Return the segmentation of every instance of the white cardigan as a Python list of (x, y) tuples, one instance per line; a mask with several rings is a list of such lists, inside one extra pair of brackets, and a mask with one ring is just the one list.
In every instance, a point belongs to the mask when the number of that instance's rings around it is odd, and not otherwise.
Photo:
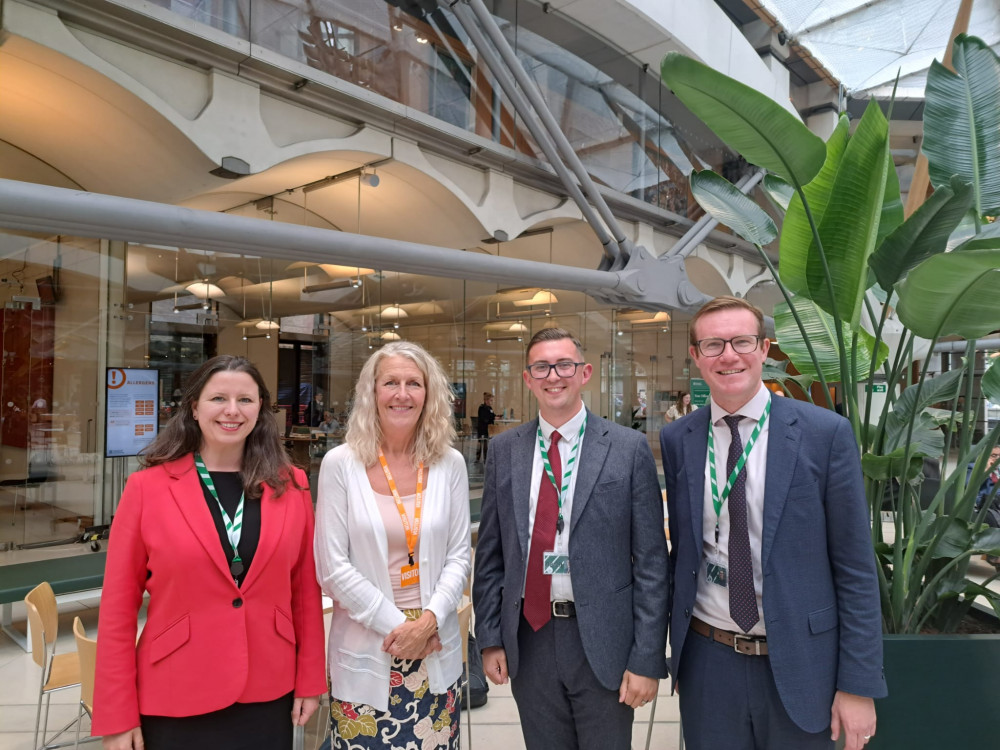
[[(335, 600), (328, 647), (328, 659), (332, 695), (340, 700), (371, 705), (379, 711), (387, 711), (390, 686), (390, 656), (381, 649), (383, 638), (406, 619), (395, 605), (389, 576), (386, 532), (366, 471), (346, 443), (325, 454), (318, 479), (315, 548), (318, 581), (324, 592)], [(470, 514), (467, 469), (461, 453), (450, 448), (443, 458), (428, 469), (418, 549), (421, 605), (436, 615), (442, 648), (425, 659), (431, 693), (444, 694), (462, 674), (461, 638), (456, 612), (470, 573)]]

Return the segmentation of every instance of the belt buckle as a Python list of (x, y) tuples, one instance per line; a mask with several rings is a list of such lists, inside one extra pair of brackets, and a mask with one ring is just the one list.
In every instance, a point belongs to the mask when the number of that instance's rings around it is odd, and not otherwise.
[(562, 618), (568, 618), (572, 616), (571, 610), (572, 602), (565, 600), (557, 600), (551, 602), (551, 611), (553, 617)]
[(740, 641), (744, 641), (748, 643), (754, 644), (754, 653), (749, 655), (755, 655), (760, 656), (760, 647), (761, 641), (758, 637), (733, 633), (733, 648), (736, 653), (744, 653), (739, 650), (739, 645)]

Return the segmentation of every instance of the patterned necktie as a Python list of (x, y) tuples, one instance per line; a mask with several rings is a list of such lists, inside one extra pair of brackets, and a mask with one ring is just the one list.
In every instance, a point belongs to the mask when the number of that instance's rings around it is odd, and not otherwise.
[[(558, 489), (554, 487), (543, 468), (530, 544), (525, 586), (524, 605), (524, 616), (533, 630), (537, 631), (551, 619), (551, 576), (543, 573), (543, 557), (545, 552), (553, 550), (555, 540), (557, 519), (559, 512)], [(558, 431), (553, 431), (547, 453), (553, 476), (557, 484), (561, 483), (561, 458), (557, 444), (561, 437)]]
[[(733, 486), (727, 501), (730, 522), (728, 550), (729, 564), (729, 592), (730, 614), (735, 623), (745, 632), (749, 632), (759, 620), (753, 578), (753, 568), (748, 530), (746, 490), (746, 466), (744, 465)], [(738, 426), (743, 417), (736, 415), (723, 417), (731, 431), (732, 438), (727, 460), (727, 479), (731, 474), (743, 453), (743, 446)]]

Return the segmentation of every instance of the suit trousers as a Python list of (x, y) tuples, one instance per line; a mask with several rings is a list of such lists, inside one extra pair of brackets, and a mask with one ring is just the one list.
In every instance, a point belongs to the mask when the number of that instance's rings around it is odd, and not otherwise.
[(689, 629), (685, 641), (678, 674), (678, 690), (681, 716), (686, 747), (692, 750), (833, 750), (829, 729), (819, 733), (807, 733), (796, 725), (786, 713), (774, 681), (768, 656), (746, 656)]
[(609, 690), (600, 683), (589, 665), (582, 643), (576, 618), (553, 618), (535, 633), (522, 615), (518, 633), (519, 662), (518, 673), (510, 685), (518, 708), (526, 750), (630, 750), (634, 711), (631, 707), (618, 702), (618, 690)]

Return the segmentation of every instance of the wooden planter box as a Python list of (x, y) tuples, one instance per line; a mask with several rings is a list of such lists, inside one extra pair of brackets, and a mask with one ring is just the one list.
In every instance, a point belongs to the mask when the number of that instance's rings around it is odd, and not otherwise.
[(1000, 634), (994, 635), (887, 635), (883, 636), (885, 673), (890, 697), (876, 701), (877, 731), (868, 746), (869, 750), (926, 750), (1000, 748)]

